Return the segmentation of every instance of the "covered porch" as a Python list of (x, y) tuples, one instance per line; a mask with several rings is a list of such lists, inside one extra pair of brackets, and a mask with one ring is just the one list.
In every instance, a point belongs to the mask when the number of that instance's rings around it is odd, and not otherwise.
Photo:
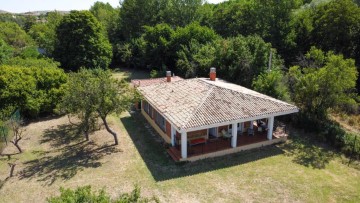
[(193, 161), (206, 158), (214, 157), (260, 147), (286, 141), (287, 137), (285, 125), (277, 121), (275, 126), (274, 124), (274, 119), (271, 118), (240, 123), (236, 123), (226, 126), (221, 126), (215, 127), (216, 131), (215, 134), (212, 127), (202, 131), (195, 131), (186, 133), (186, 142), (183, 134), (177, 133), (173, 136), (174, 141), (171, 147), (167, 150), (170, 156), (176, 161)]

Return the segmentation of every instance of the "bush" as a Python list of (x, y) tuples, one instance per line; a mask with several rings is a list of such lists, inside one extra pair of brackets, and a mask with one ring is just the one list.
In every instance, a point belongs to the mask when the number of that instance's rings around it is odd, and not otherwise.
[(118, 198), (111, 200), (109, 195), (103, 190), (96, 192), (91, 191), (91, 186), (86, 186), (82, 187), (79, 187), (74, 190), (68, 189), (60, 188), (60, 196), (47, 198), (47, 202), (52, 203), (91, 203), (108, 203), (112, 202), (117, 203), (124, 203), (147, 202), (160, 202), (154, 197), (150, 199), (141, 197), (140, 190), (139, 186), (135, 186), (135, 188), (131, 193), (127, 193), (123, 194)]
[(360, 160), (360, 136), (359, 134), (355, 135), (357, 134), (346, 133), (343, 138), (344, 146), (342, 147), (342, 151), (346, 154), (353, 157), (354, 158)]
[(27, 117), (35, 117), (41, 114), (47, 114), (52, 113), (64, 92), (63, 91), (63, 86), (66, 82), (67, 76), (62, 69), (51, 67), (47, 68), (41, 67), (28, 67), (4, 65), (0, 67), (0, 110), (10, 107), (20, 108), (21, 114)]

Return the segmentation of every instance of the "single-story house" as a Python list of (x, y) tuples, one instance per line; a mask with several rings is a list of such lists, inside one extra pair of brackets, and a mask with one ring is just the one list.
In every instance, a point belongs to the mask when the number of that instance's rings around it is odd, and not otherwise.
[(244, 150), (286, 141), (286, 134), (281, 126), (274, 124), (274, 118), (280, 116), (298, 112), (298, 108), (293, 105), (221, 79), (216, 78), (216, 68), (210, 68), (210, 78), (200, 78), (184, 79), (174, 76), (168, 71), (166, 77), (155, 79), (132, 80), (132, 84), (136, 87), (143, 97), (141, 104), (141, 112), (148, 121), (166, 142), (171, 145), (168, 151), (172, 158), (177, 161), (192, 161), (205, 158), (219, 156)]

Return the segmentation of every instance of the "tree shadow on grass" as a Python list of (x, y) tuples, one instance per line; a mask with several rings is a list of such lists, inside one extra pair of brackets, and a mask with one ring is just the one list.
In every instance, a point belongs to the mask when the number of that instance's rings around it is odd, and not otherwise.
[(183, 162), (177, 163), (173, 161), (169, 155), (168, 155), (164, 146), (158, 138), (159, 134), (149, 132), (153, 130), (148, 126), (146, 121), (140, 113), (136, 112), (129, 117), (123, 117), (121, 120), (147, 167), (156, 181), (163, 181), (197, 174), (230, 167), (255, 161), (269, 157), (278, 155), (284, 153), (281, 149), (274, 145), (252, 150), (237, 153), (220, 157), (201, 160), (194, 162)]
[(40, 157), (38, 158), (24, 163), (25, 167), (20, 173), (20, 178), (25, 179), (38, 178), (38, 181), (43, 181), (49, 185), (53, 184), (58, 179), (66, 180), (74, 177), (77, 173), (85, 168), (96, 168), (102, 165), (100, 159), (109, 154), (121, 151), (115, 147), (117, 146), (109, 145), (105, 145), (99, 146), (93, 142), (79, 141), (83, 137), (79, 135), (77, 128), (73, 125), (61, 125), (57, 127), (59, 128), (46, 130), (40, 143), (50, 142), (52, 147), (54, 150), (44, 152), (44, 151), (36, 152), (38, 151), (32, 151)]
[(290, 141), (285, 144), (283, 148), (286, 152), (285, 154), (288, 156), (293, 157), (293, 162), (307, 167), (311, 167), (317, 169), (324, 169), (328, 165), (330, 161), (334, 159), (336, 155), (336, 153), (330, 149), (328, 149), (325, 147), (321, 146), (310, 138), (308, 137), (301, 137), (297, 135), (292, 136)]
[(62, 125), (58, 125), (57, 128), (53, 128), (47, 129), (45, 130), (41, 140), (40, 141), (41, 144), (50, 142), (51, 146), (54, 147), (61, 147), (59, 146), (70, 144), (71, 142), (78, 141), (85, 139), (81, 131), (78, 126), (71, 124), (64, 124)]

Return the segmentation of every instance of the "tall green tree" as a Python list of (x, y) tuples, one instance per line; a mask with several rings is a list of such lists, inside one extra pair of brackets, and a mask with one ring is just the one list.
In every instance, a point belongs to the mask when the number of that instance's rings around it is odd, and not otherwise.
[(119, 2), (121, 6), (120, 15), (120, 25), (121, 33), (126, 40), (128, 40), (131, 38), (135, 38), (140, 37), (143, 32), (143, 26), (153, 26), (160, 22), (163, 6), (165, 6), (166, 1), (156, 0), (124, 0)]
[(105, 3), (97, 1), (93, 5), (90, 9), (90, 11), (104, 27), (106, 32), (111, 43), (114, 44), (116, 40), (120, 40), (120, 36), (117, 36), (118, 27), (120, 22), (119, 20), (120, 14), (120, 8), (113, 8), (109, 3)]
[(56, 31), (57, 39), (54, 52), (54, 58), (60, 62), (62, 67), (69, 70), (77, 70), (81, 67), (96, 68), (107, 68), (111, 61), (112, 55), (112, 48), (106, 36), (104, 36), (103, 28), (96, 18), (88, 11), (72, 11), (69, 15), (65, 16), (61, 21)]
[(303, 4), (302, 0), (251, 0), (249, 1), (232, 1), (226, 2), (215, 7), (213, 22), (214, 29), (223, 36), (228, 37), (234, 37), (240, 34), (245, 36), (254, 35), (258, 35), (266, 41), (272, 44), (284, 58), (291, 58), (297, 54), (292, 52), (295, 45), (294, 41), (295, 36), (290, 23), (292, 18), (292, 12)]

